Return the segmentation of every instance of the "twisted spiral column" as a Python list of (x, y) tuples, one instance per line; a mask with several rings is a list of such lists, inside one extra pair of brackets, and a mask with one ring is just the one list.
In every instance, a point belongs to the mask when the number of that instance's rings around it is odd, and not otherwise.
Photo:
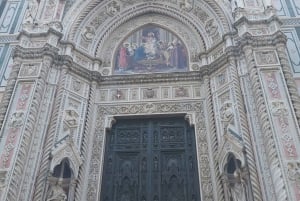
[(35, 191), (33, 197), (33, 201), (38, 201), (45, 200), (44, 198), (47, 184), (46, 181), (48, 176), (50, 165), (50, 156), (51, 150), (53, 147), (56, 133), (56, 129), (59, 119), (60, 108), (63, 101), (64, 86), (66, 81), (67, 73), (67, 69), (63, 68), (60, 75), (57, 92), (55, 96), (57, 99), (55, 100), (55, 104), (50, 123), (51, 123), (49, 130), (45, 139), (43, 152), (41, 161), (37, 177), (35, 184)]
[(241, 84), (239, 78), (236, 65), (235, 58), (231, 57), (229, 59), (231, 75), (232, 80), (232, 84), (234, 92), (238, 110), (242, 136), (245, 148), (245, 150), (247, 154), (247, 162), (249, 170), (250, 175), (251, 185), (254, 201), (262, 201), (262, 192), (261, 194), (259, 179), (257, 171), (255, 158), (253, 150), (253, 146), (252, 142), (248, 125), (247, 117), (244, 108), (244, 100), (242, 94), (241, 87), (240, 89)]
[(263, 135), (263, 139), (265, 146), (266, 153), (268, 157), (268, 162), (271, 173), (272, 178), (275, 188), (276, 193), (277, 201), (288, 201), (288, 196), (286, 190), (281, 166), (276, 148), (276, 146), (273, 134), (271, 127), (271, 122), (270, 122), (267, 110), (267, 106), (265, 102), (262, 88), (259, 77), (257, 68), (255, 62), (252, 49), (250, 46), (245, 46), (243, 49), (244, 53), (245, 53), (247, 65), (249, 73), (251, 84), (254, 96), (255, 104), (258, 112), (258, 117)]
[(218, 201), (224, 201), (224, 192), (222, 182), (222, 177), (220, 173), (218, 159), (218, 143), (216, 129), (214, 112), (213, 105), (212, 95), (211, 90), (210, 81), (208, 77), (204, 77), (204, 84), (206, 88), (207, 104), (208, 117), (209, 121), (210, 131), (210, 138), (212, 151), (214, 159), (214, 170), (216, 178), (216, 184), (217, 190), (216, 188), (217, 197)]
[[(91, 144), (90, 129), (92, 121), (91, 118), (92, 115), (95, 107), (94, 105), (95, 99), (96, 83), (92, 81), (89, 91), (89, 96), (88, 100), (89, 100), (87, 108), (85, 124), (81, 147), (81, 155), (84, 160), (87, 159), (88, 157), (88, 145)], [(85, 160), (79, 170), (78, 177), (78, 182), (75, 191), (75, 201), (79, 201), (83, 200), (83, 196), (84, 186), (88, 186), (86, 184), (88, 176), (88, 164)]]

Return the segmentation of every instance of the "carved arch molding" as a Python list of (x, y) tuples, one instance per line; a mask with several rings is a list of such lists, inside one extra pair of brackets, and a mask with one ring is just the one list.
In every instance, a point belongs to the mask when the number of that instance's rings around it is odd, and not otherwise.
[(231, 31), (230, 23), (231, 19), (224, 6), (214, 1), (191, 1), (190, 8), (186, 10), (185, 3), (180, 3), (180, 1), (175, 1), (163, 0), (159, 1), (153, 0), (146, 1), (136, 0), (125, 1), (121, 0), (105, 1), (100, 3), (97, 1), (90, 1), (83, 5), (75, 5), (68, 13), (63, 22), (65, 33), (64, 39), (76, 43), (81, 50), (96, 57), (101, 59), (106, 67), (110, 66), (111, 54), (122, 39), (134, 31), (139, 27), (152, 23), (164, 28), (171, 30), (179, 36), (190, 49), (189, 51), (190, 55), (197, 54), (203, 52), (217, 44), (222, 40), (222, 36)]
[(111, 126), (114, 120), (113, 116), (124, 116), (143, 115), (143, 116), (168, 114), (169, 115), (184, 114), (189, 123), (195, 125), (195, 133), (197, 154), (199, 173), (199, 180), (201, 188), (201, 200), (211, 201), (214, 200), (213, 195), (213, 186), (212, 182), (213, 180), (210, 165), (213, 162), (209, 156), (208, 135), (205, 122), (204, 101), (202, 100), (192, 100), (194, 101), (162, 102), (149, 103), (115, 104), (97, 104), (95, 128), (91, 146), (92, 150), (91, 161), (89, 165), (89, 172), (87, 200), (99, 200), (100, 196), (101, 179), (104, 156), (105, 130)]

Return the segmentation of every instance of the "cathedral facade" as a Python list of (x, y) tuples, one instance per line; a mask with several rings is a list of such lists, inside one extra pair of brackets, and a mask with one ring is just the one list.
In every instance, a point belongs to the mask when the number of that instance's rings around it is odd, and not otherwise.
[(8, 0), (0, 3), (0, 73), (1, 79), (0, 128), (0, 200), (11, 201), (201, 201), (300, 201), (300, 99), (299, 95), (300, 83), (300, 3), (294, 0), (87, 0)]

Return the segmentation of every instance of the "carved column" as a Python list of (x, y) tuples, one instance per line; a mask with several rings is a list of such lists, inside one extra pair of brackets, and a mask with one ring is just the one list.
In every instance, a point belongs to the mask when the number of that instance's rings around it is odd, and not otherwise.
[(92, 150), (90, 145), (92, 142), (92, 134), (91, 136), (92, 125), (94, 113), (95, 109), (96, 111), (95, 102), (95, 95), (97, 84), (97, 83), (93, 81), (90, 85), (90, 87), (86, 117), (85, 126), (82, 140), (81, 149), (81, 155), (83, 159), (84, 160), (82, 165), (79, 170), (78, 177), (78, 181), (75, 189), (74, 200), (77, 201), (85, 200), (86, 198), (85, 192), (89, 191), (87, 190), (88, 180), (87, 180), (89, 173), (88, 168), (89, 170), (89, 165), (88, 161), (90, 161), (91, 153)]
[(262, 196), (260, 188), (259, 180), (257, 170), (255, 158), (253, 150), (253, 146), (248, 125), (248, 123), (244, 107), (245, 102), (244, 102), (241, 91), (239, 78), (237, 70), (236, 61), (234, 57), (230, 57), (229, 60), (230, 69), (231, 73), (232, 83), (236, 106), (238, 112), (241, 131), (242, 136), (245, 148), (247, 158), (248, 166), (250, 174), (250, 179), (253, 195), (253, 199), (256, 201), (262, 201)]
[(255, 62), (254, 55), (253, 51), (251, 46), (243, 46), (243, 50), (245, 54), (247, 65), (250, 77), (251, 84), (255, 102), (255, 106), (258, 112), (258, 117), (260, 124), (261, 129), (263, 133), (265, 147), (261, 147), (265, 149), (268, 157), (268, 161), (269, 167), (272, 171), (271, 170), (272, 175), (271, 176), (275, 187), (276, 195), (276, 199), (279, 201), (284, 201), (288, 200), (288, 196), (285, 185), (285, 182), (283, 178), (283, 169), (281, 164), (279, 160), (279, 154), (276, 148), (276, 144), (274, 139), (275, 137), (273, 131), (271, 127), (271, 123), (267, 109), (267, 104), (264, 99), (264, 94), (260, 80), (259, 75), (259, 71)]
[[(24, 58), (19, 75), (19, 80), (17, 80), (16, 88), (17, 94), (11, 107), (11, 109), (16, 112), (12, 114), (11, 119), (13, 124), (7, 123), (7, 139), (13, 137), (14, 135), (15, 141), (9, 141), (13, 148), (7, 153), (2, 153), (6, 155), (9, 154), (8, 160), (4, 163), (2, 159), (2, 168), (11, 168), (10, 181), (6, 195), (3, 200), (29, 200), (27, 198), (32, 190), (32, 187), (30, 183), (31, 176), (33, 173), (33, 165), (38, 153), (36, 150), (41, 148), (40, 146), (41, 138), (43, 138), (43, 134), (35, 132), (38, 126), (39, 115), (41, 111), (44, 97), (44, 92), (46, 88), (46, 81), (50, 67), (52, 63), (52, 57), (44, 56), (42, 61), (29, 61)], [(13, 160), (15, 156), (17, 160)], [(5, 146), (7, 146), (8, 140)]]
[(60, 109), (63, 99), (64, 87), (68, 70), (66, 66), (64, 66), (60, 74), (59, 81), (57, 85), (57, 90), (55, 104), (54, 106), (49, 129), (43, 145), (43, 151), (40, 166), (39, 166), (37, 178), (35, 184), (35, 191), (33, 196), (33, 200), (36, 201), (44, 200), (47, 187), (46, 179), (48, 175), (50, 168), (50, 154), (54, 144), (54, 139), (56, 131), (57, 125), (58, 124), (60, 123), (58, 117), (59, 117)]
[(216, 178), (216, 186), (217, 190), (216, 192), (218, 201), (223, 201), (224, 199), (224, 190), (222, 186), (221, 179), (221, 175), (219, 170), (219, 166), (217, 158), (218, 158), (218, 143), (216, 129), (214, 112), (213, 107), (211, 90), (210, 81), (208, 77), (205, 77), (204, 80), (204, 84), (206, 87), (207, 107), (208, 113), (208, 117), (209, 121), (208, 122), (210, 126), (210, 135), (211, 147), (214, 159), (214, 170)]

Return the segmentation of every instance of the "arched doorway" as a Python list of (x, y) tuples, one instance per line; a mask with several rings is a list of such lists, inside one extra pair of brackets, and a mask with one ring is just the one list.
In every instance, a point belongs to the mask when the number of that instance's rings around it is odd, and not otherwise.
[(163, 200), (168, 201), (193, 201), (200, 200), (199, 185), (195, 137), (194, 132), (194, 128), (189, 126), (183, 117), (171, 117), (161, 118), (125, 119), (117, 119), (117, 122), (107, 134), (106, 140), (105, 155), (101, 192), (101, 200), (110, 201), (146, 201), (150, 200), (155, 201)]

